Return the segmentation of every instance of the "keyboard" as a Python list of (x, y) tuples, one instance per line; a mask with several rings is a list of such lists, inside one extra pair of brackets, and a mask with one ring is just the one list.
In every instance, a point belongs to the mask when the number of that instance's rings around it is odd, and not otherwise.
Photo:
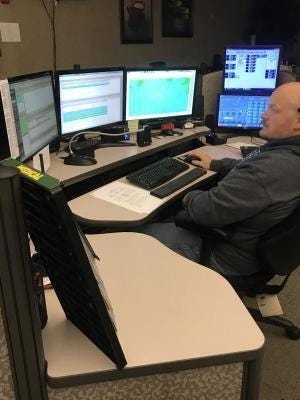
[(166, 157), (145, 167), (126, 176), (126, 179), (130, 182), (136, 185), (149, 190), (158, 186), (166, 182), (188, 169), (190, 169), (188, 165), (176, 159), (170, 157)]
[(192, 169), (188, 172), (183, 175), (182, 175), (159, 187), (151, 191), (150, 190), (150, 194), (159, 198), (163, 198), (167, 196), (185, 186), (189, 183), (204, 175), (206, 172), (206, 170), (200, 167), (197, 167)]

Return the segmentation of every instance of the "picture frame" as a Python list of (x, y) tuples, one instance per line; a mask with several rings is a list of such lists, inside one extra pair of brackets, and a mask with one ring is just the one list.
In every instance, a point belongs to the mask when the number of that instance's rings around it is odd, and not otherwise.
[(162, 0), (162, 35), (165, 37), (193, 37), (193, 0)]
[(120, 14), (121, 36), (121, 43), (127, 44), (144, 43), (153, 43), (153, 32), (152, 9), (152, 0), (120, 0)]

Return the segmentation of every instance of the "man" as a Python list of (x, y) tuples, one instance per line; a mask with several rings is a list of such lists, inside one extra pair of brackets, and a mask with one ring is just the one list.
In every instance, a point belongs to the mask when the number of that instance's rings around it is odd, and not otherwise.
[[(183, 206), (193, 221), (203, 226), (212, 227), (230, 227), (230, 240), (215, 243), (210, 260), (210, 267), (226, 275), (249, 275), (257, 272), (260, 268), (256, 255), (256, 246), (261, 236), (273, 226), (288, 216), (294, 209), (300, 205), (300, 83), (295, 82), (285, 84), (276, 89), (270, 99), (269, 106), (263, 115), (263, 127), (260, 132), (260, 136), (269, 141), (242, 160), (228, 159), (214, 160), (200, 149), (193, 150), (190, 154), (199, 160), (193, 160), (193, 164), (218, 172), (223, 179), (214, 187), (208, 191), (194, 190), (187, 194), (183, 200)], [(199, 255), (201, 251), (201, 237), (194, 232), (177, 227), (172, 223), (158, 223), (145, 226), (141, 231), (157, 238), (173, 250), (195, 261), (199, 261)]]

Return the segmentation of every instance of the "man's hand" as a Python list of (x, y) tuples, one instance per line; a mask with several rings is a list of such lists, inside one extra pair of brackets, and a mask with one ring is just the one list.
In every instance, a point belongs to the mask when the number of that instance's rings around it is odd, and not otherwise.
[(194, 150), (189, 153), (192, 157), (196, 157), (198, 159), (193, 160), (192, 163), (193, 164), (197, 166), (199, 166), (205, 169), (210, 169), (211, 161), (212, 161), (212, 157), (211, 157), (204, 152), (204, 151), (200, 149), (195, 149), (197, 150)]

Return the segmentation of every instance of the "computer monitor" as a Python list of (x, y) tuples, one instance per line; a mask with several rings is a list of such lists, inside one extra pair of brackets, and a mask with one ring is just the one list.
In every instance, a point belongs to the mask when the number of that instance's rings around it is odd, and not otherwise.
[(58, 137), (58, 132), (56, 112), (54, 98), (53, 80), (51, 70), (43, 72), (8, 78), (10, 93), (20, 155), (19, 154), (20, 161), (26, 161)]
[(270, 96), (265, 94), (220, 94), (218, 97), (218, 104), (217, 113), (216, 130), (226, 132), (246, 132), (248, 130), (259, 130), (262, 126), (262, 114), (267, 109)]
[(96, 130), (104, 126), (118, 123), (123, 121), (123, 68), (115, 68), (103, 69), (97, 69), (58, 71), (56, 75), (56, 90), (58, 101), (59, 130), (62, 136), (68, 139), (72, 137), (77, 132), (89, 130)]
[(255, 46), (230, 46), (225, 49), (224, 76), (223, 87), (225, 91), (239, 91), (243, 90), (252, 91), (266, 90), (271, 91), (275, 89), (277, 82), (279, 70), (281, 47), (278, 45), (264, 45), (257, 45)]
[(0, 92), (0, 161), (11, 156), (10, 148), (9, 143), (7, 132), (6, 123), (4, 113), (3, 105), (2, 101), (1, 94)]
[(128, 69), (126, 73), (126, 105), (125, 120), (168, 120), (191, 115), (193, 108), (193, 104), (196, 76), (196, 68), (190, 68), (185, 68), (144, 69)]

